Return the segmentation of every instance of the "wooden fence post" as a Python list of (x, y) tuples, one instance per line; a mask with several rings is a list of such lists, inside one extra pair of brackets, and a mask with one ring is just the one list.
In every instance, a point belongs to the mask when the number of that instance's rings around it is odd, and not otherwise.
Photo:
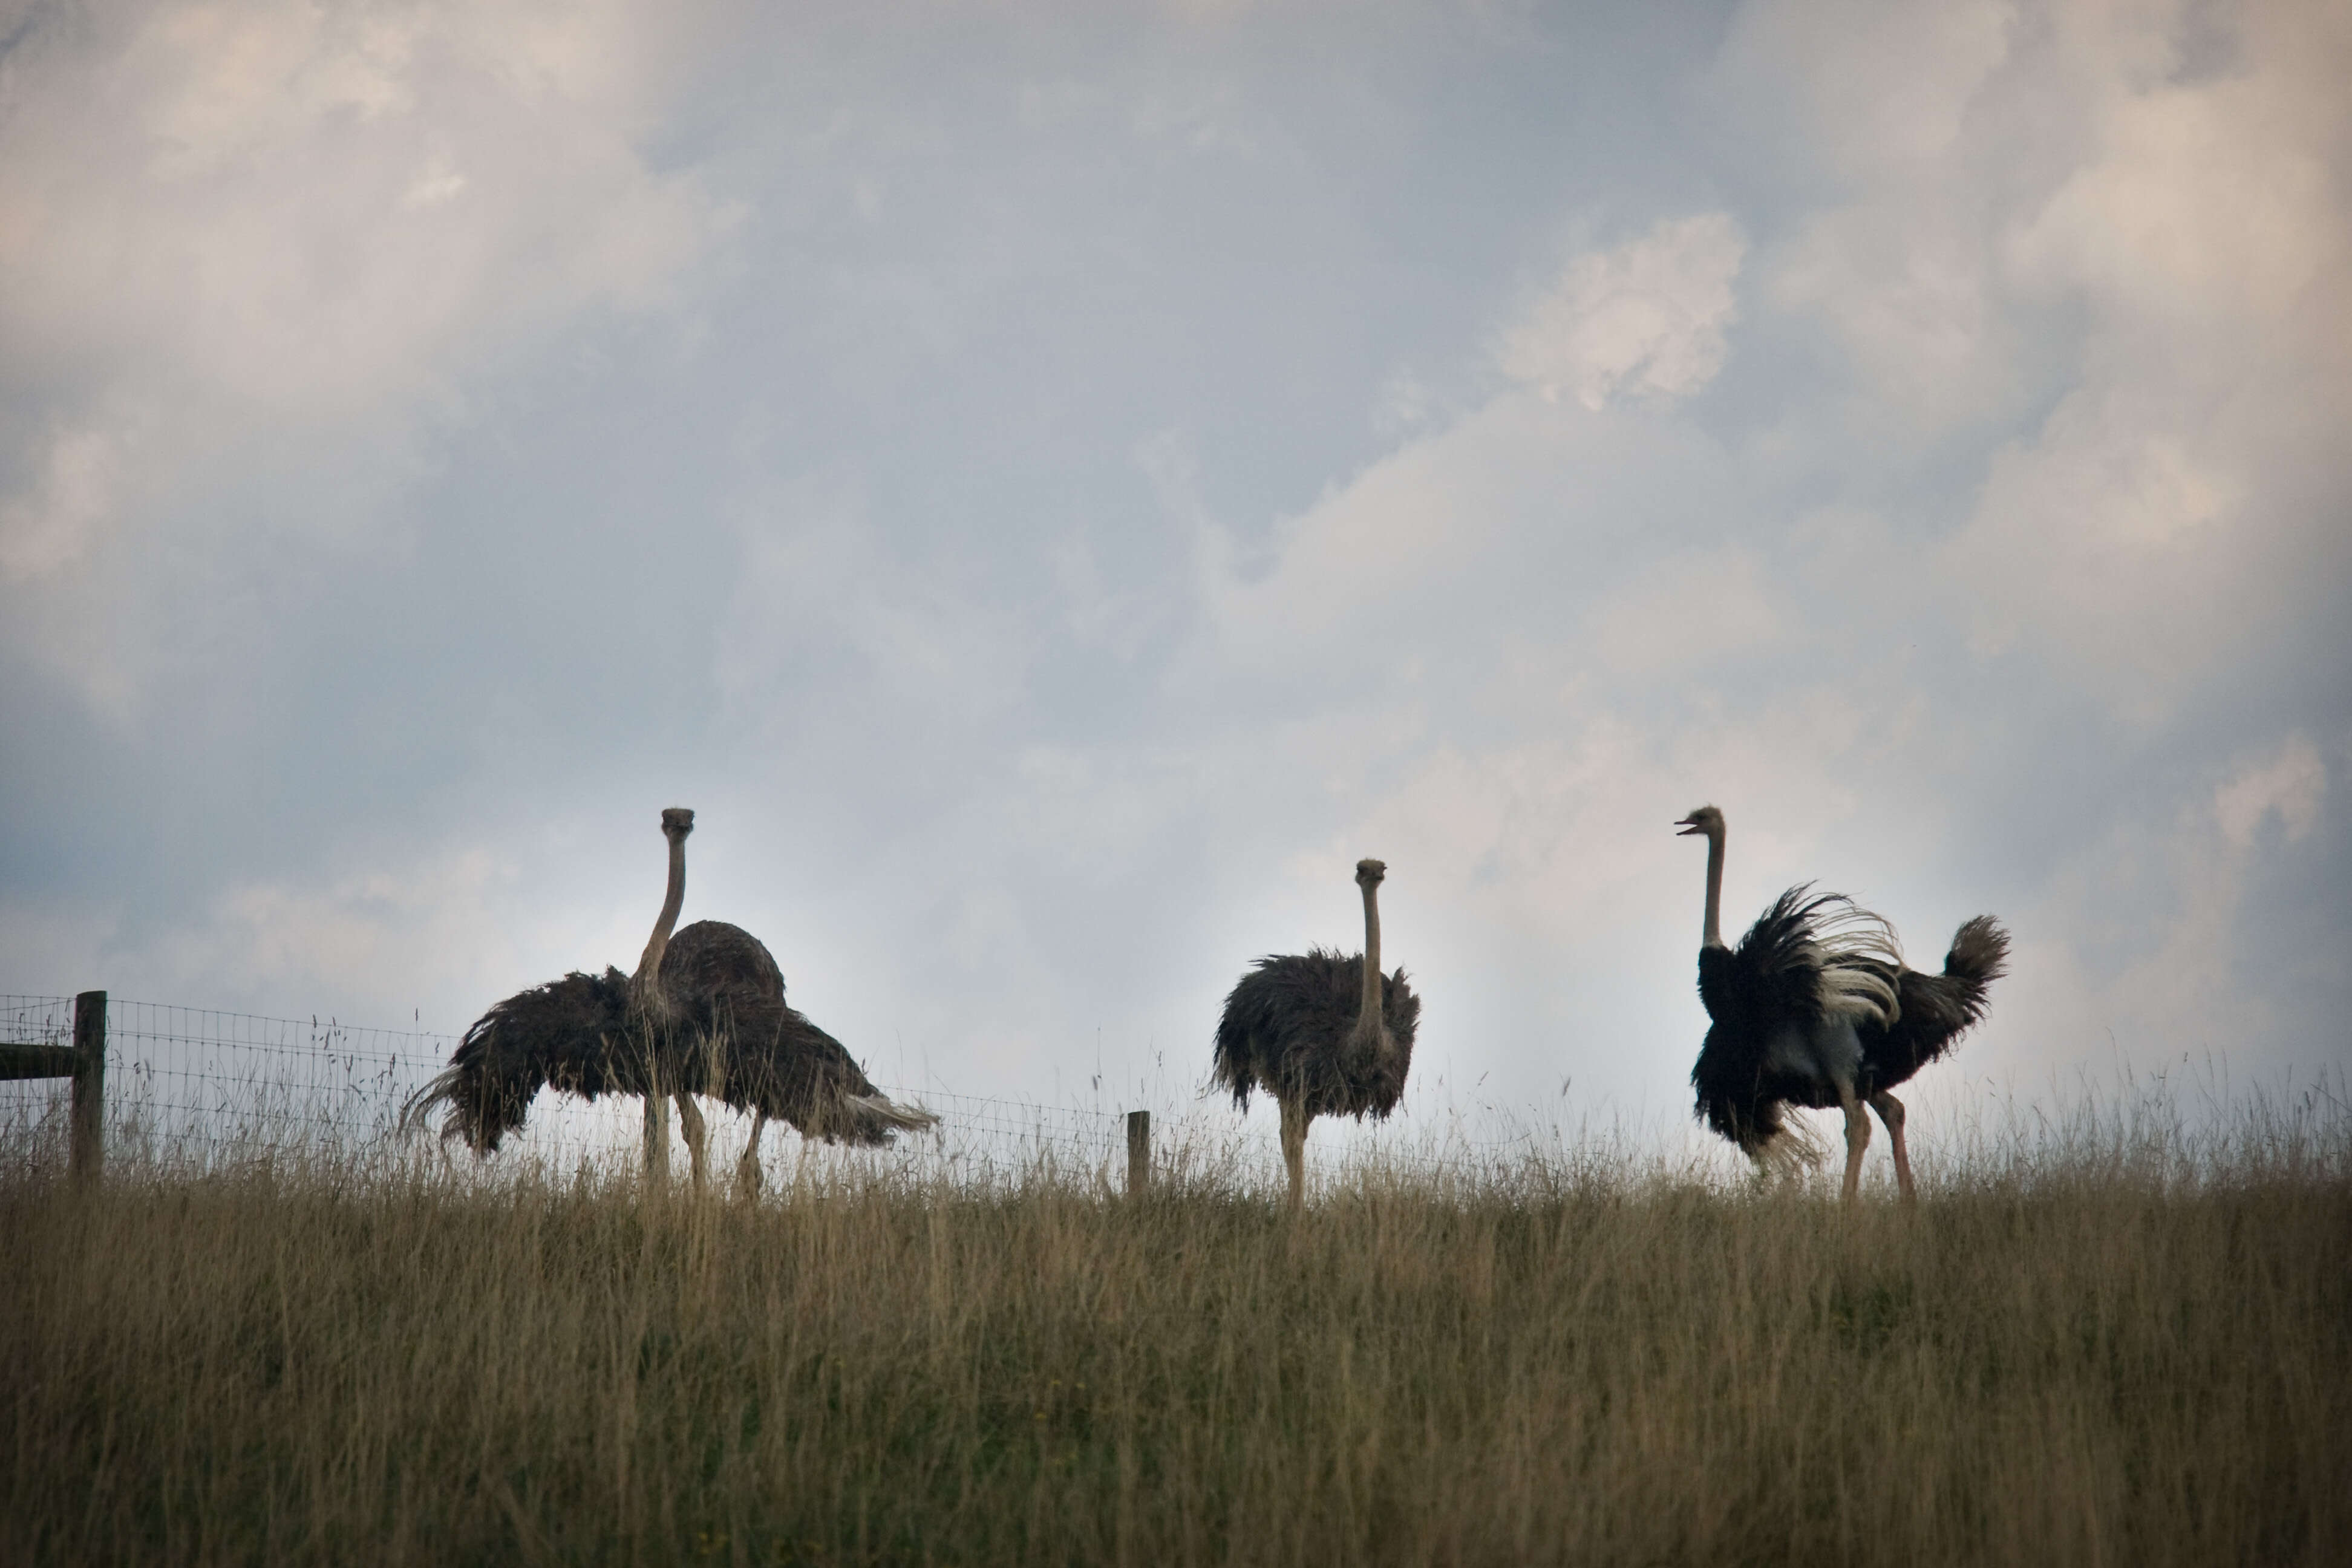
[(1127, 1117), (1128, 1170), (1127, 1193), (1129, 1197), (1140, 1197), (1148, 1192), (1150, 1181), (1150, 1114), (1148, 1110), (1129, 1111)]
[(75, 1002), (69, 1157), (69, 1170), (76, 1183), (93, 1185), (102, 1177), (104, 1159), (104, 1078), (107, 1046), (107, 992), (98, 990), (80, 993)]

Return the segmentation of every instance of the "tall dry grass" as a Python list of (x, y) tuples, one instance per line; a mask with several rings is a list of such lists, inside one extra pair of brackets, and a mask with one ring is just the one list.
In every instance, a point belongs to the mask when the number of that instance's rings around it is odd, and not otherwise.
[(530, 1178), (493, 1187), (329, 1158), (182, 1183), (124, 1171), (101, 1193), (78, 1194), (23, 1159), (0, 1169), (0, 1559), (11, 1562), (1440, 1563), (2340, 1563), (2352, 1560), (2352, 1144), (2344, 1116), (2257, 1112), (2200, 1142), (2097, 1116), (1961, 1161), (1916, 1211), (1696, 1182), (1595, 1149), (1441, 1184), (1364, 1168), (1300, 1218), (1209, 1181), (1131, 1205), (1043, 1174), (986, 1193), (834, 1180), (757, 1205), (643, 1201), (625, 1185)]

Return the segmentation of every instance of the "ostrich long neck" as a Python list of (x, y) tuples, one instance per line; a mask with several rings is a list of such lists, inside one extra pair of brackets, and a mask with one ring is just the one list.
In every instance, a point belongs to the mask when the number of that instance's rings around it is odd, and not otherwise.
[(1365, 883), (1362, 888), (1366, 925), (1363, 958), (1363, 984), (1357, 1032), (1370, 1038), (1384, 1034), (1383, 1003), (1376, 883)]
[(1706, 888), (1703, 942), (1705, 947), (1724, 947), (1720, 924), (1721, 889), (1725, 855), (1725, 831), (1718, 827), (1707, 835), (1709, 848), (1706, 874)]
[(633, 980), (640, 997), (649, 1001), (657, 997), (659, 970), (677, 917), (681, 910), (685, 885), (684, 835), (674, 833), (668, 836), (669, 848), (668, 879), (665, 900)]

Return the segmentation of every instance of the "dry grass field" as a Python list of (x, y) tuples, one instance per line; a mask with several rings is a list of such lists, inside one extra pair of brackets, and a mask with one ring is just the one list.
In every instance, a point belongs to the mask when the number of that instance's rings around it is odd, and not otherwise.
[(627, 1186), (520, 1179), (496, 1188), (321, 1161), (188, 1183), (121, 1175), (97, 1194), (74, 1192), (36, 1161), (0, 1172), (0, 1562), (37, 1563), (1906, 1563), (2323, 1564), (2352, 1560), (2352, 1140), (2339, 1107), (2318, 1116), (2255, 1114), (2193, 1151), (2129, 1133), (2069, 1132), (1942, 1169), (1916, 1211), (1699, 1180), (1591, 1154), (1444, 1184), (1360, 1170), (1294, 1221), (1270, 1203), (1202, 1182), (1133, 1204), (1042, 1174), (991, 1193), (808, 1182), (758, 1205), (644, 1201)]

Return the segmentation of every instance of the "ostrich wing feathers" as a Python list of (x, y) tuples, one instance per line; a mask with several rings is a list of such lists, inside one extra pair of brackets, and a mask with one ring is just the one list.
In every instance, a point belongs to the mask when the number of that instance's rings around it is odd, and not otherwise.
[[(1892, 946), (1884, 921), (1857, 909), (1841, 894), (1813, 893), (1810, 883), (1786, 889), (1758, 919), (1735, 949), (1703, 948), (1700, 962), (1700, 995), (1712, 1019), (1748, 1026), (1787, 1020), (1811, 1023), (1843, 1002), (1856, 983), (1855, 969)], [(1891, 1009), (1894, 1000), (1891, 986), (1882, 978), (1875, 983)]]
[(604, 1093), (643, 1094), (649, 1081), (654, 1048), (650, 1033), (630, 1007), (628, 979), (609, 967), (602, 976), (577, 972), (500, 1001), (467, 1029), (447, 1067), (405, 1104), (402, 1125), (419, 1126), (436, 1110), (446, 1110), (441, 1136), (461, 1138), (481, 1153), (494, 1151), (505, 1134), (522, 1127), (531, 1100), (541, 1088), (550, 1085), (591, 1099)]

